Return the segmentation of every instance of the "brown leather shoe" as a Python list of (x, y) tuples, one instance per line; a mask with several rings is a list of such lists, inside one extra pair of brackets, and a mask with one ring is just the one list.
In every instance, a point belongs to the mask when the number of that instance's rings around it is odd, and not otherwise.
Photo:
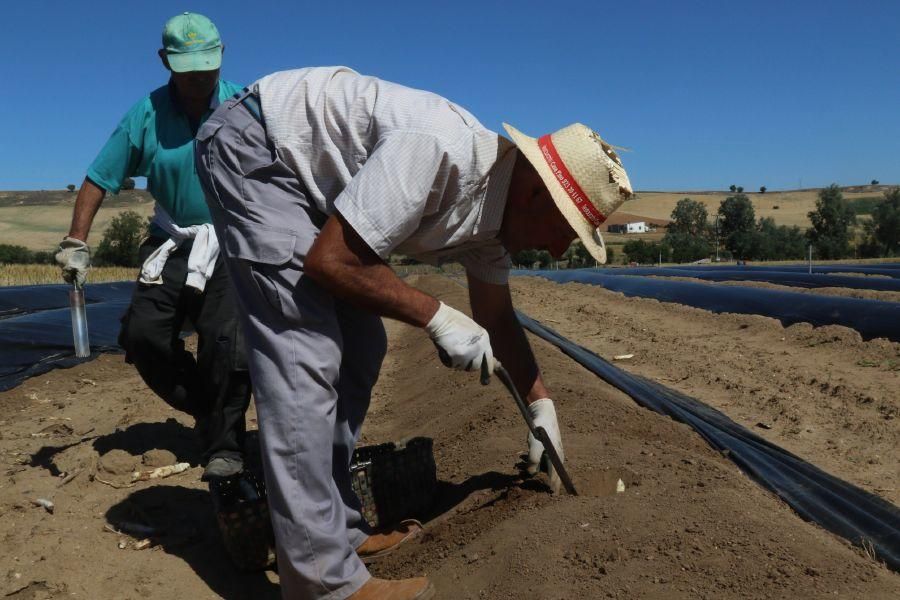
[(364, 563), (368, 563), (389, 554), (395, 550), (402, 544), (418, 536), (423, 530), (423, 526), (418, 520), (408, 519), (400, 523), (395, 529), (383, 531), (372, 535), (361, 545), (356, 550), (357, 554)]
[(373, 577), (361, 588), (347, 599), (350, 600), (427, 600), (433, 598), (435, 594), (435, 588), (427, 578), (423, 577), (400, 580), (384, 580)]

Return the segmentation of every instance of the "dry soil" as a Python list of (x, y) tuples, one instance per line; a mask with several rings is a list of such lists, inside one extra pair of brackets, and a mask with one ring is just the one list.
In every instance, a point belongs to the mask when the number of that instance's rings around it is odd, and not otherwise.
[[(363, 435), (365, 444), (424, 434), (434, 438), (440, 483), (438, 500), (424, 535), (373, 567), (373, 573), (387, 577), (426, 574), (434, 580), (441, 598), (900, 598), (900, 578), (843, 540), (798, 518), (787, 506), (744, 476), (731, 462), (711, 449), (689, 428), (641, 408), (542, 341), (531, 339), (559, 412), (568, 464), (582, 496), (550, 495), (541, 480), (522, 480), (515, 466), (525, 442), (524, 424), (499, 382), (483, 388), (471, 374), (451, 372), (440, 365), (429, 340), (418, 330), (388, 321), (390, 348)], [(197, 464), (190, 419), (165, 407), (116, 354), (34, 378), (0, 396), (0, 596), (20, 600), (55, 598), (278, 598), (276, 573), (242, 574), (231, 567), (221, 547), (198, 466), (167, 479), (124, 487), (129, 471), (174, 459)], [(605, 357), (634, 353), (622, 367), (658, 380), (716, 406), (741, 423), (837, 475), (897, 502), (898, 345), (882, 341), (863, 342), (851, 331), (840, 328), (781, 327), (776, 321), (752, 316), (716, 315), (685, 307), (626, 297), (594, 287), (523, 278), (513, 281), (515, 302), (526, 312)], [(132, 521), (164, 531), (158, 545), (137, 551), (134, 538), (105, 530), (110, 522)], [(466, 307), (465, 289), (449, 279), (428, 275), (412, 282), (456, 306)], [(53, 514), (32, 502), (40, 497), (54, 502)]]

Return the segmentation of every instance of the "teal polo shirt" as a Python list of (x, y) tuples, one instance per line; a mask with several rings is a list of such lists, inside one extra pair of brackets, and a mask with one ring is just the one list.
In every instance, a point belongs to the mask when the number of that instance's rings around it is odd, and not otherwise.
[[(110, 193), (118, 193), (126, 177), (146, 176), (150, 194), (179, 226), (185, 226), (211, 223), (211, 218), (195, 168), (193, 142), (197, 129), (221, 102), (242, 90), (241, 86), (221, 79), (211, 99), (209, 109), (198, 122), (191, 122), (179, 105), (171, 83), (160, 87), (138, 102), (128, 111), (89, 168), (86, 175), (93, 183)], [(162, 231), (154, 226), (151, 233), (167, 237)]]

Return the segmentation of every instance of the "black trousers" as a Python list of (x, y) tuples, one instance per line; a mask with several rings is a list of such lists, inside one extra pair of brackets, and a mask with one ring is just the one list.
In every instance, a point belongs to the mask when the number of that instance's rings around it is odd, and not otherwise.
[[(163, 284), (157, 285), (137, 284), (128, 310), (123, 318), (119, 341), (126, 353), (126, 362), (134, 364), (146, 384), (169, 405), (195, 417), (204, 436), (204, 459), (242, 456), (245, 430), (245, 414), (249, 404), (251, 388), (245, 353), (245, 345), (238, 319), (235, 298), (221, 255), (203, 293), (185, 285), (190, 244), (185, 243), (168, 258), (162, 274)], [(198, 346), (196, 359), (185, 347), (181, 335), (188, 319), (198, 334)], [(151, 237), (140, 248), (141, 263), (165, 240)]]

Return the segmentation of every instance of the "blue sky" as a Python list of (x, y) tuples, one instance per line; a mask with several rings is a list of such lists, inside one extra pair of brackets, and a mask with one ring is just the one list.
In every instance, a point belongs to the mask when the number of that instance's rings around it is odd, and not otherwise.
[(0, 33), (4, 42), (3, 76), (8, 93), (0, 95), (0, 189), (57, 189), (82, 180), (86, 168), (128, 106), (168, 79), (156, 56), (164, 21), (185, 9), (206, 14), (217, 23), (226, 45), (222, 76), (243, 84), (273, 71), (303, 66), (344, 64), (361, 72), (440, 93), (468, 108), (487, 126), (497, 131), (504, 120), (535, 136), (579, 120), (597, 130), (608, 142), (633, 149), (622, 156), (636, 190), (724, 189), (733, 183), (752, 191), (765, 184), (770, 190), (838, 184), (900, 183), (900, 1), (732, 1), (492, 1), (273, 2), (266, 0), (169, 2), (31, 0), (4, 3)]

